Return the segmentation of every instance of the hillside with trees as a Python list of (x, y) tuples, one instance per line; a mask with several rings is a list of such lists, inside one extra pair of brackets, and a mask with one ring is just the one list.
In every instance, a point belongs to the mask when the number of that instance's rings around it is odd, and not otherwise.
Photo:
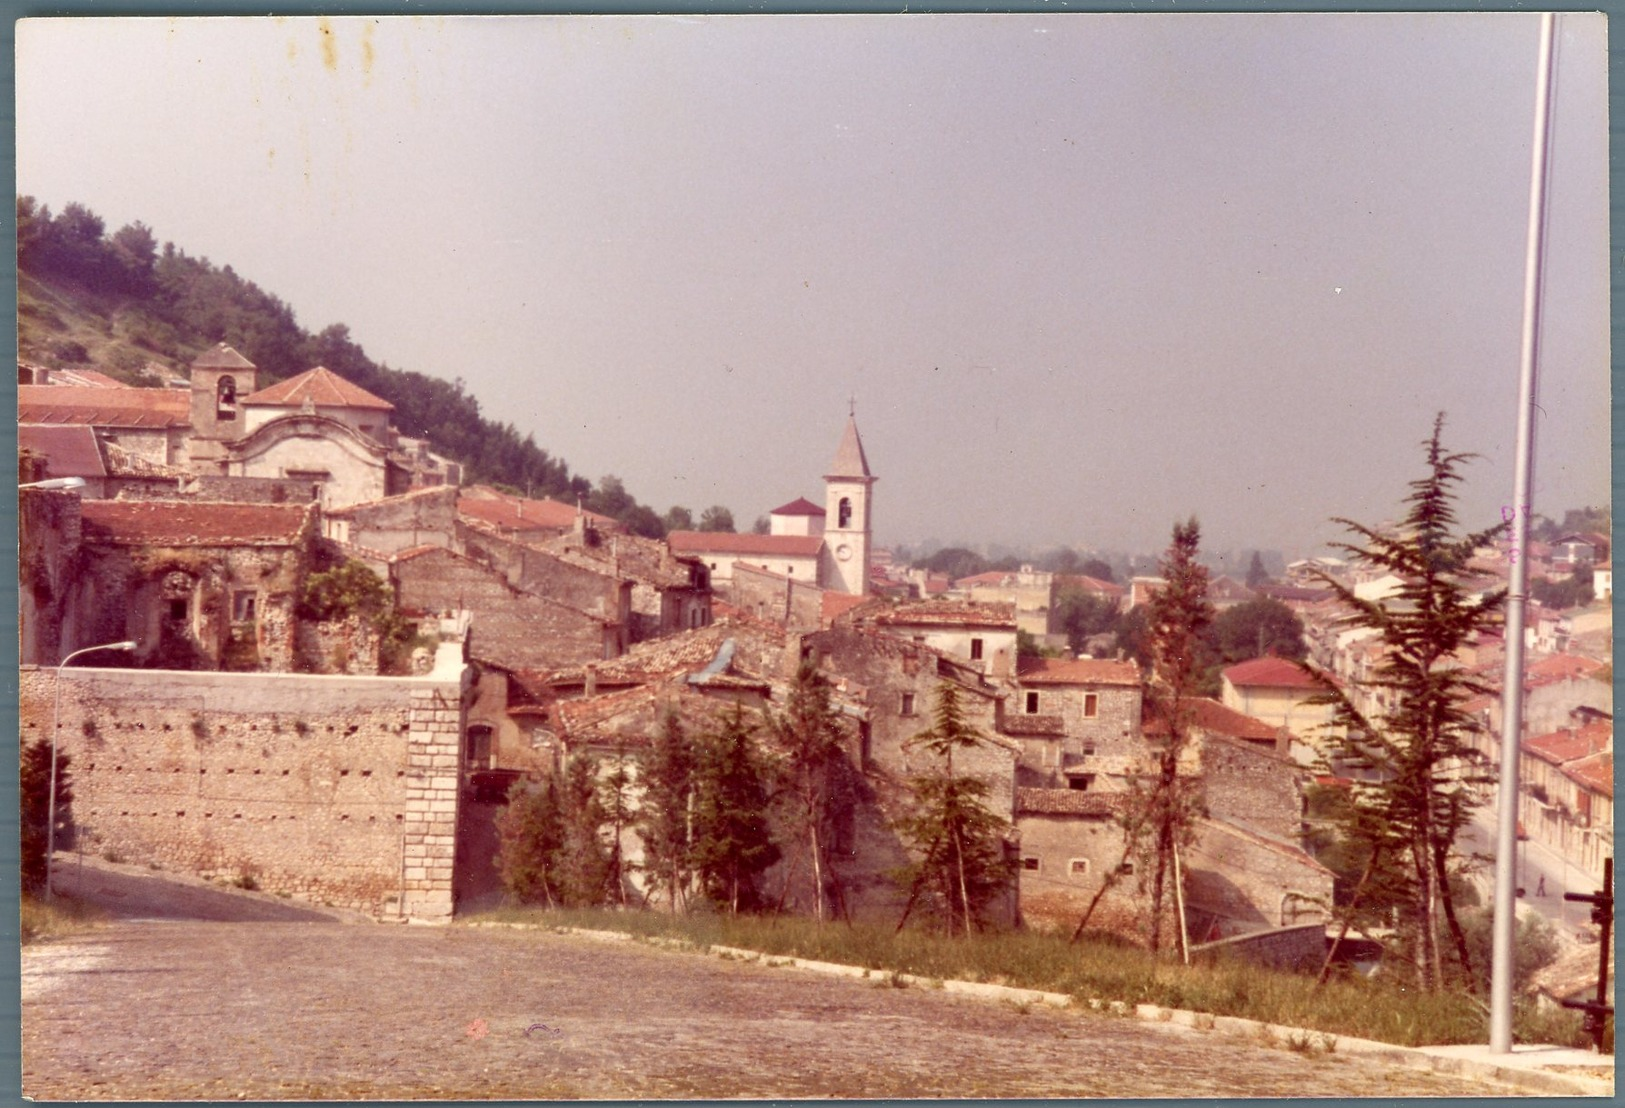
[(529, 495), (584, 500), (588, 507), (621, 520), (636, 532), (658, 538), (666, 529), (661, 515), (636, 501), (615, 478), (605, 478), (597, 488), (512, 425), (487, 418), (460, 378), (450, 380), (373, 361), (341, 322), (311, 333), (300, 326), (291, 307), (226, 266), (190, 255), (137, 221), (108, 234), (103, 220), (85, 206), (71, 202), (57, 215), (28, 195), (17, 200), (19, 358), (51, 369), (91, 368), (138, 387), (160, 387), (186, 375), (190, 361), (216, 343), (225, 341), (257, 365), (261, 387), (321, 365), (395, 405), (395, 425), (404, 435), (431, 440), (436, 450), (464, 464), (470, 481), (495, 484)]

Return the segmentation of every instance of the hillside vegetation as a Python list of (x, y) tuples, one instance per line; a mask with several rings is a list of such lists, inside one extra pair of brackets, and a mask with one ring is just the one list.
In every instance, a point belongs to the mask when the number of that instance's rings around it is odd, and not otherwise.
[(258, 367), (261, 388), (320, 364), (395, 405), (395, 425), (405, 435), (431, 440), (436, 450), (465, 464), (469, 480), (571, 501), (582, 497), (587, 507), (622, 520), (634, 531), (657, 538), (665, 532), (661, 517), (631, 497), (617, 479), (607, 476), (597, 489), (510, 424), (487, 419), (461, 382), (373, 362), (341, 322), (313, 334), (300, 327), (290, 306), (233, 271), (159, 240), (139, 221), (108, 234), (101, 218), (82, 205), (70, 204), (58, 215), (24, 195), (17, 204), (19, 358), (50, 368), (91, 368), (136, 386), (155, 387), (185, 375), (192, 359), (219, 341), (230, 344)]

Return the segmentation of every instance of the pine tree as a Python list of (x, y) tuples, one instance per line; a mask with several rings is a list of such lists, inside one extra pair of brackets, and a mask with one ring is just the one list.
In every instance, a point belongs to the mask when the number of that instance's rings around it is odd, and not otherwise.
[(737, 703), (715, 730), (703, 736), (700, 744), (695, 785), (693, 861), (707, 897), (733, 914), (758, 910), (762, 905), (760, 878), (780, 857), (780, 848), (773, 842), (767, 812), (769, 800), (765, 772), (755, 748), (755, 728)]
[(624, 832), (633, 822), (632, 793), (634, 780), (626, 750), (623, 744), (618, 745), (607, 772), (603, 773), (598, 783), (598, 801), (609, 837), (609, 851), (606, 863), (608, 889), (611, 900), (624, 909), (627, 905), (627, 890), (631, 867), (625, 860), (622, 841)]
[(644, 870), (648, 889), (665, 891), (672, 914), (685, 910), (693, 872), (693, 840), (692, 831), (697, 752), (676, 711), (670, 711), (645, 763), (642, 776), (643, 789), (637, 829), (644, 846)]
[(987, 808), (988, 784), (979, 778), (957, 772), (953, 755), (971, 750), (989, 741), (965, 718), (954, 682), (940, 682), (933, 726), (910, 739), (905, 746), (922, 748), (942, 760), (935, 772), (915, 777), (911, 782), (914, 810), (895, 826), (921, 857), (909, 870), (910, 893), (896, 929), (900, 931), (923, 898), (944, 917), (948, 932), (969, 934), (981, 924), (985, 908), (1000, 893), (1008, 889), (1012, 874), (1003, 849), (1010, 825)]
[(1470, 739), (1479, 727), (1462, 706), (1469, 698), (1494, 691), (1460, 667), (1456, 653), (1482, 631), (1497, 625), (1505, 590), (1472, 593), (1464, 580), (1473, 551), (1496, 540), (1506, 525), (1458, 535), (1453, 503), (1462, 468), (1474, 455), (1447, 453), (1441, 443), (1442, 413), (1426, 443), (1427, 475), (1411, 483), (1406, 515), (1392, 534), (1339, 518), (1359, 542), (1337, 544), (1357, 564), (1397, 576), (1403, 582), (1392, 597), (1367, 601), (1333, 578), (1320, 575), (1349, 611), (1343, 624), (1374, 631), (1386, 650), (1373, 676), (1357, 684), (1384, 697), (1392, 706), (1367, 715), (1343, 688), (1324, 683), (1323, 701), (1335, 709), (1329, 755), (1335, 767), (1356, 770), (1345, 834), (1381, 864), (1373, 870), (1398, 886), (1418, 982), (1427, 991), (1446, 984), (1440, 927), (1449, 927), (1463, 976), (1470, 989), (1473, 976), (1469, 944), (1456, 915), (1450, 880), (1463, 866), (1454, 842), (1481, 800), (1478, 789), (1492, 781)]
[[(835, 891), (837, 904), (844, 903), (828, 854), (832, 832), (834, 780), (842, 754), (840, 726), (830, 699), (830, 690), (812, 658), (802, 661), (782, 716), (772, 719), (770, 726), (781, 761), (781, 804), (787, 812), (792, 837), (804, 845), (815, 917), (820, 924), (825, 917), (827, 891)], [(793, 856), (781, 903), (788, 897), (801, 854)]]
[[(29, 892), (43, 892), (48, 871), (47, 852), (50, 841), (51, 747), (49, 742), (42, 739), (24, 745), (21, 749), (20, 770), (21, 831), (20, 847), (22, 888)], [(71, 824), (72, 787), (68, 768), (71, 757), (60, 752), (57, 759), (56, 815), (58, 827), (57, 845), (62, 845), (61, 831)]]
[(1195, 518), (1174, 526), (1171, 542), (1160, 567), (1165, 583), (1153, 596), (1149, 605), (1151, 668), (1145, 692), (1148, 708), (1167, 722), (1168, 740), (1158, 756), (1155, 778), (1148, 784), (1137, 783), (1131, 806), (1138, 809), (1140, 824), (1151, 837), (1152, 872), (1150, 948), (1155, 952), (1161, 948), (1164, 899), (1178, 849), (1194, 841), (1195, 821), (1204, 813), (1199, 781), (1179, 775), (1179, 765), (1190, 744), (1190, 701), (1198, 679), (1202, 632), (1214, 617), (1207, 599), (1207, 570), (1196, 561), (1201, 533)]

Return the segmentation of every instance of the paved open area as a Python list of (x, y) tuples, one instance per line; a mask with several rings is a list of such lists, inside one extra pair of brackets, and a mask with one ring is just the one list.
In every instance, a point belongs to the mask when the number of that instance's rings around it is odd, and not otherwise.
[[(1022, 1008), (875, 980), (833, 978), (801, 970), (545, 932), (355, 923), (288, 906), (283, 919), (222, 920), (233, 895), (194, 887), (178, 890), (170, 904), (190, 899), (215, 918), (189, 919), (154, 913), (132, 886), (97, 877), (124, 915), (74, 939), (30, 946), (23, 957), (23, 1078), (25, 1094), (36, 1099), (542, 1098), (1503, 1096), (1517, 1092), (1502, 1085), (1397, 1067), (1379, 1059), (1266, 1047), (1244, 1038), (1073, 1010)], [(245, 912), (261, 917), (277, 905), (242, 897)]]

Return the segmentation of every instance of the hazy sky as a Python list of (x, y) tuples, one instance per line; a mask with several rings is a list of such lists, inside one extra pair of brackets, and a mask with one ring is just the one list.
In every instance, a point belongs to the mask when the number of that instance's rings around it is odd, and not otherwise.
[[(1198, 514), (1209, 546), (1308, 549), (1340, 534), (1327, 518), (1389, 519), (1415, 476), (1434, 411), (1449, 412), (1448, 445), (1481, 453), (1464, 490), (1465, 523), (1489, 524), (1510, 499), (1538, 22), (1533, 15), (1157, 15), (44, 20), (17, 26), (18, 188), (56, 209), (79, 200), (116, 228), (132, 220), (281, 296), (310, 331), (341, 320), (374, 360), (464, 382), (490, 418), (511, 422), (584, 476), (619, 475), (651, 507), (728, 505), (741, 524), (800, 495), (817, 501), (853, 395), (876, 486), (876, 537), (1160, 549), (1175, 519)], [(1603, 16), (1559, 17), (1559, 82), (1535, 510), (1551, 512), (1609, 499), (1606, 63)]]

